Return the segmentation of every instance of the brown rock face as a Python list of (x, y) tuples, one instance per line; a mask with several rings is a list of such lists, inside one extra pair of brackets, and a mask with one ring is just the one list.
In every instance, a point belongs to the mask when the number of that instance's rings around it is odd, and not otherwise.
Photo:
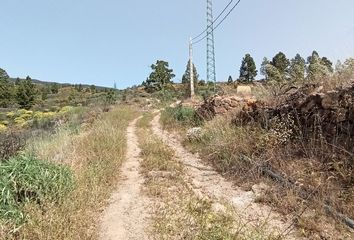
[(216, 115), (220, 115), (235, 111), (240, 110), (244, 108), (252, 108), (252, 107), (257, 101), (255, 98), (251, 97), (247, 97), (243, 98), (235, 96), (228, 97), (214, 96), (202, 104), (197, 110), (198, 115), (202, 117), (202, 118), (206, 120), (210, 120), (216, 116)]

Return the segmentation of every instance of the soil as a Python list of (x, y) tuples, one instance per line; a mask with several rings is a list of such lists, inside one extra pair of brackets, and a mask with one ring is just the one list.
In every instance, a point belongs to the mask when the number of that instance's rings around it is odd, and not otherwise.
[(123, 164), (121, 172), (122, 172), (122, 178), (116, 191), (111, 197), (109, 206), (104, 211), (100, 229), (100, 239), (105, 240), (139, 240), (148, 239), (147, 234), (147, 229), (149, 226), (149, 214), (147, 210), (149, 205), (149, 199), (143, 194), (142, 187), (145, 179), (139, 174), (140, 166), (140, 160), (139, 156), (141, 151), (138, 145), (138, 140), (136, 134), (136, 123), (139, 118), (131, 122), (127, 130), (127, 151), (126, 160)]

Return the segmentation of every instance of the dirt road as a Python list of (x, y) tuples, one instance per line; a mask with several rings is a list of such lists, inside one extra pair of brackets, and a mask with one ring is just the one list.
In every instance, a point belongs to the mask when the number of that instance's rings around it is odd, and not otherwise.
[[(165, 144), (174, 151), (176, 160), (182, 163), (187, 170), (186, 175), (184, 180), (197, 195), (199, 199), (209, 198), (219, 206), (223, 205), (225, 209), (231, 206), (236, 214), (235, 218), (239, 221), (241, 225), (246, 225), (257, 231), (262, 232), (269, 236), (282, 236), (286, 234), (285, 239), (299, 239), (291, 228), (291, 222), (285, 220), (268, 206), (256, 203), (257, 191), (245, 191), (235, 186), (224, 178), (210, 167), (205, 165), (199, 157), (187, 151), (176, 138), (175, 136), (163, 130), (159, 122), (160, 114), (157, 114), (151, 122), (152, 131), (156, 138), (162, 139)], [(139, 174), (141, 160), (139, 156), (141, 151), (138, 145), (138, 139), (136, 135), (136, 123), (138, 119), (135, 119), (129, 126), (127, 130), (127, 140), (128, 146), (126, 160), (122, 167), (122, 178), (116, 192), (112, 195), (109, 206), (104, 213), (100, 230), (100, 239), (105, 240), (126, 239), (130, 240), (141, 239), (149, 239), (148, 230), (151, 225), (148, 209), (152, 206), (151, 201), (143, 194), (142, 189), (144, 182), (144, 177)]]
[[(159, 121), (160, 117), (160, 113), (152, 120), (152, 129), (155, 134), (164, 141), (164, 143), (175, 151), (177, 159), (185, 165), (193, 188), (197, 190), (199, 195), (208, 197), (221, 203), (225, 202), (234, 207), (239, 218), (243, 224), (250, 225), (255, 229), (258, 229), (270, 235), (281, 236), (286, 235), (285, 239), (299, 239), (291, 227), (293, 226), (291, 221), (287, 221), (274, 211), (268, 206), (256, 203), (257, 193), (256, 191), (245, 191), (235, 186), (209, 167), (202, 163), (201, 159), (197, 156), (187, 151), (176, 138), (175, 136), (165, 131), (163, 131)], [(261, 186), (255, 186), (255, 188), (261, 188)]]
[(147, 209), (149, 205), (149, 201), (140, 190), (144, 181), (139, 172), (140, 165), (139, 160), (140, 150), (137, 137), (135, 133), (136, 129), (136, 123), (139, 118), (131, 122), (127, 130), (127, 151), (126, 160), (123, 164), (122, 169), (122, 178), (116, 191), (111, 197), (109, 206), (108, 206), (103, 215), (100, 231), (100, 239), (105, 240), (138, 240), (148, 239), (147, 236), (146, 231), (149, 225), (149, 221)]

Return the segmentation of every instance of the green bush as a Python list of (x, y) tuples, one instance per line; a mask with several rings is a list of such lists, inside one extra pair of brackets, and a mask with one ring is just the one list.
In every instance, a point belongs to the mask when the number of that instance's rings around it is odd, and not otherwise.
[(180, 106), (173, 108), (169, 107), (165, 109), (162, 113), (161, 119), (164, 126), (171, 126), (177, 124), (178, 124), (184, 127), (193, 127), (200, 126), (202, 123), (202, 119), (197, 115), (195, 110), (193, 108), (187, 107)]
[(38, 160), (34, 157), (20, 155), (7, 161), (0, 163), (0, 218), (4, 221), (10, 221), (16, 224), (22, 224), (25, 218), (24, 206), (28, 203), (38, 204), (40, 205), (47, 202), (54, 203), (60, 202), (73, 188), (74, 184), (74, 179), (71, 170), (67, 167), (59, 166), (49, 162)]

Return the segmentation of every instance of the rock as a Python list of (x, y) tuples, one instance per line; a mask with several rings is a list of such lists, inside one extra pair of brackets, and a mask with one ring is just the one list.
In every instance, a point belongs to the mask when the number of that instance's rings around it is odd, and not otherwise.
[[(324, 92), (322, 88), (315, 85), (307, 85), (294, 91), (289, 94), (281, 95), (272, 106), (267, 106), (259, 102), (251, 103), (253, 100), (245, 100), (250, 103), (245, 104), (242, 110), (236, 114), (232, 122), (236, 125), (244, 125), (250, 122), (257, 122), (263, 124), (274, 118), (277, 118), (286, 123), (288, 123), (295, 129), (303, 133), (302, 138), (310, 138), (321, 131), (321, 137), (327, 138), (328, 142), (333, 142), (333, 136), (336, 136), (336, 145), (345, 146), (347, 151), (354, 151), (354, 82), (351, 85), (344, 88), (340, 88), (333, 91)], [(293, 123), (289, 122), (289, 119), (293, 119)]]
[(235, 96), (223, 97), (218, 96), (214, 96), (206, 101), (197, 109), (197, 112), (199, 116), (206, 120), (210, 120), (217, 115), (221, 115), (225, 114), (229, 112), (238, 111), (244, 107), (247, 106), (251, 109), (255, 107), (253, 106), (259, 102), (253, 97), (248, 96), (243, 98)]
[(257, 198), (258, 198), (264, 195), (264, 194), (269, 188), (266, 184), (262, 183), (258, 184), (252, 186), (252, 190), (254, 193), (256, 197)]
[(227, 210), (225, 206), (219, 203), (213, 203), (211, 207), (211, 209), (214, 213), (223, 215), (227, 213)]
[(200, 127), (194, 127), (196, 128), (192, 128), (187, 131), (187, 137), (189, 141), (193, 141), (197, 140), (197, 141), (201, 140), (202, 134), (202, 128)]

